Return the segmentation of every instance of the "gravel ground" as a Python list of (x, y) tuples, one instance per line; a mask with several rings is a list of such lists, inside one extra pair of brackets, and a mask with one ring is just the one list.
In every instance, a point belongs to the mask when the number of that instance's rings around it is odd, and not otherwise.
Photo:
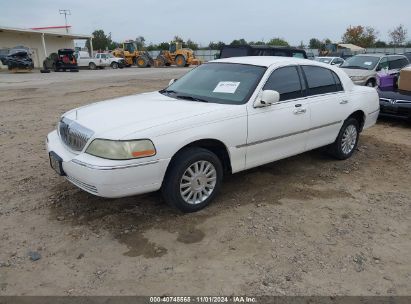
[(0, 73), (0, 181), (0, 295), (229, 295), (233, 294), (266, 295), (411, 295), (411, 186), (411, 123), (385, 119), (362, 134), (357, 153), (348, 161), (338, 161), (317, 150), (228, 177), (217, 200), (208, 208), (195, 214), (183, 215), (165, 205), (158, 193), (121, 199), (102, 199), (83, 192), (55, 174), (49, 167), (44, 142), (46, 134), (55, 128), (59, 115), (72, 108), (100, 100), (162, 88), (173, 78), (178, 78), (189, 69), (140, 69), (132, 68), (122, 70), (82, 71), (78, 73), (22, 74)]

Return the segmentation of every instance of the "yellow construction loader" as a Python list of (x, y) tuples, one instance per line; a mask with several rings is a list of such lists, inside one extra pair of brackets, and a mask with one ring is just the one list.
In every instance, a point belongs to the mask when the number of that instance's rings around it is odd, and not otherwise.
[(200, 59), (195, 58), (193, 50), (187, 48), (183, 48), (181, 42), (171, 42), (169, 50), (165, 50), (161, 51), (156, 60), (156, 66), (166, 66), (175, 65), (179, 67), (187, 67), (191, 65), (200, 65), (201, 63)]
[(111, 53), (116, 57), (124, 58), (125, 62), (127, 66), (136, 65), (141, 68), (150, 67), (154, 65), (154, 61), (148, 52), (144, 51), (139, 51), (135, 42), (133, 41), (127, 41), (122, 43), (122, 47), (116, 49)]

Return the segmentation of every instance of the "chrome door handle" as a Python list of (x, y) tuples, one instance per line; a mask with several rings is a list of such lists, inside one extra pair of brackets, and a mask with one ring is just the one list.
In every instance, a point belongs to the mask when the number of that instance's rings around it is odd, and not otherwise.
[(297, 109), (292, 112), (296, 115), (297, 115), (306, 113), (306, 109), (302, 108), (298, 109)]
[(340, 104), (347, 104), (350, 102), (347, 100), (344, 100), (340, 101)]

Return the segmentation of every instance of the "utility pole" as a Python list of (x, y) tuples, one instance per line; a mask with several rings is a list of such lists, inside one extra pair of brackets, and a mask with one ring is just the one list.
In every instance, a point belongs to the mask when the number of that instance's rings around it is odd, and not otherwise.
[(68, 33), (67, 20), (67, 16), (70, 15), (71, 15), (71, 11), (67, 9), (59, 9), (59, 12), (62, 16), (64, 13), (65, 19), (66, 32)]

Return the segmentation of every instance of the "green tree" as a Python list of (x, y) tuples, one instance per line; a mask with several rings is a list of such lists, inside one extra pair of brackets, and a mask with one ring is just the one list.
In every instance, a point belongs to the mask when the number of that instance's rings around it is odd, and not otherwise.
[(210, 42), (208, 46), (209, 49), (214, 50), (221, 50), (225, 45), (225, 43), (221, 41), (217, 42)]
[(378, 48), (382, 48), (387, 47), (387, 43), (383, 41), (379, 40), (375, 42), (374, 47)]
[(309, 48), (312, 49), (321, 49), (322, 47), (322, 43), (319, 39), (315, 38), (311, 38), (309, 42)]
[(183, 43), (183, 46), (190, 49), (194, 50), (198, 50), (199, 49), (199, 45), (190, 39), (188, 39), (186, 43)]
[(378, 31), (372, 27), (366, 27), (359, 25), (357, 26), (349, 26), (346, 30), (346, 31), (342, 37), (342, 39), (343, 43), (347, 43), (356, 45), (365, 48), (370, 47), (374, 45), (378, 35)]
[[(94, 50), (104, 50), (111, 49), (112, 46), (113, 48), (113, 42), (111, 39), (111, 34), (107, 35), (103, 32), (105, 31), (101, 29), (97, 30), (96, 30), (92, 33), (93, 37), (93, 46)], [(85, 46), (90, 50), (91, 50), (90, 43), (88, 39)]]
[(170, 43), (166, 42), (161, 42), (161, 43), (157, 45), (157, 49), (160, 50), (169, 50), (170, 46)]
[(275, 38), (274, 38), (270, 40), (267, 44), (267, 45), (278, 46), (289, 46), (289, 43), (285, 40), (282, 38), (277, 38), (279, 37)]
[(242, 45), (247, 45), (247, 41), (244, 39), (243, 38), (239, 39), (237, 41), (237, 39), (232, 41), (232, 42), (229, 44), (233, 46)]

